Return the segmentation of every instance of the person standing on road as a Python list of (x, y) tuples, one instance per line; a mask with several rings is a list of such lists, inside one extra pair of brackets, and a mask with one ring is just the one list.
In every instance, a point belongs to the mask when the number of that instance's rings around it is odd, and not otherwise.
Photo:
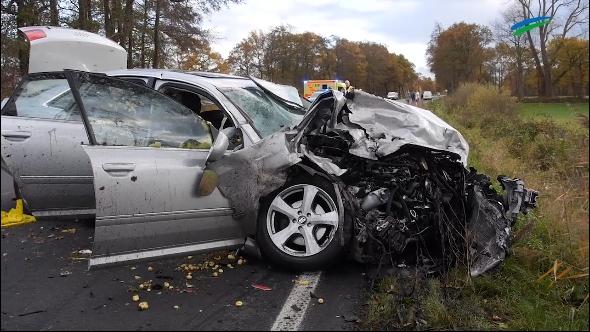
[(355, 93), (354, 89), (355, 89), (351, 84), (349, 80), (345, 80), (345, 89), (344, 93), (347, 99), (354, 99), (354, 95)]
[(411, 91), (410, 96), (412, 106), (415, 103), (416, 99), (415, 91)]

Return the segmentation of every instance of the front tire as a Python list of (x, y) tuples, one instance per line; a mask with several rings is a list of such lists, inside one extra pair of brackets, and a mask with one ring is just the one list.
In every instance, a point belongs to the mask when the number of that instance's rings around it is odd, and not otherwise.
[(341, 227), (339, 223), (339, 209), (333, 184), (326, 180), (317, 176), (310, 178), (300, 178), (290, 181), (281, 188), (267, 196), (262, 202), (258, 216), (257, 233), (257, 238), (264, 256), (274, 264), (290, 270), (303, 271), (322, 269), (337, 261), (344, 249), (339, 242)]

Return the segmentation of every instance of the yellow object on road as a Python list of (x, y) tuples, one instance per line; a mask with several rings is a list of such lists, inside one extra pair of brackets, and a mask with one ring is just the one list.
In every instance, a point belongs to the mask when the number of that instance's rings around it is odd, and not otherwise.
[(31, 215), (24, 214), (23, 209), (23, 202), (21, 198), (16, 201), (16, 207), (11, 209), (7, 212), (1, 210), (1, 227), (8, 227), (20, 225), (29, 223), (36, 222), (36, 218)]

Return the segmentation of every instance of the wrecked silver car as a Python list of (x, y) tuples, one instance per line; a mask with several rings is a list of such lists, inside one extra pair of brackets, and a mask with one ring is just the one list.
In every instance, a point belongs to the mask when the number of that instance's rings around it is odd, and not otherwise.
[[(279, 86), (253, 79), (243, 86), (218, 84), (217, 88), (239, 111), (244, 121), (231, 114), (233, 126), (222, 126), (218, 132), (189, 109), (146, 87), (103, 75), (73, 71), (64, 71), (82, 117), (91, 144), (83, 146), (92, 163), (96, 201), (96, 229), (92, 265), (220, 248), (241, 246), (247, 237), (255, 240), (265, 257), (276, 264), (295, 270), (319, 269), (334, 262), (345, 253), (362, 262), (383, 263), (384, 259), (428, 266), (434, 271), (462, 261), (469, 264), (472, 275), (479, 275), (500, 263), (506, 256), (512, 226), (517, 215), (535, 207), (537, 192), (524, 188), (521, 180), (499, 177), (507, 195), (501, 197), (492, 187), (488, 177), (467, 169), (468, 145), (460, 133), (431, 112), (361, 92), (344, 95), (338, 92), (324, 93), (312, 104), (302, 119), (295, 95)], [(263, 138), (247, 146), (243, 144), (243, 129), (247, 123)]]

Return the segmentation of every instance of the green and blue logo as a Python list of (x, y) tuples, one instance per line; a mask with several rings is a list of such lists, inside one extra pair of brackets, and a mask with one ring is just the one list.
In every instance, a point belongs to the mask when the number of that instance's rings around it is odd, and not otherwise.
[(541, 17), (537, 17), (526, 19), (515, 24), (511, 28), (513, 35), (518, 36), (522, 35), (526, 32), (538, 27), (546, 25), (551, 21), (552, 17), (543, 16)]

